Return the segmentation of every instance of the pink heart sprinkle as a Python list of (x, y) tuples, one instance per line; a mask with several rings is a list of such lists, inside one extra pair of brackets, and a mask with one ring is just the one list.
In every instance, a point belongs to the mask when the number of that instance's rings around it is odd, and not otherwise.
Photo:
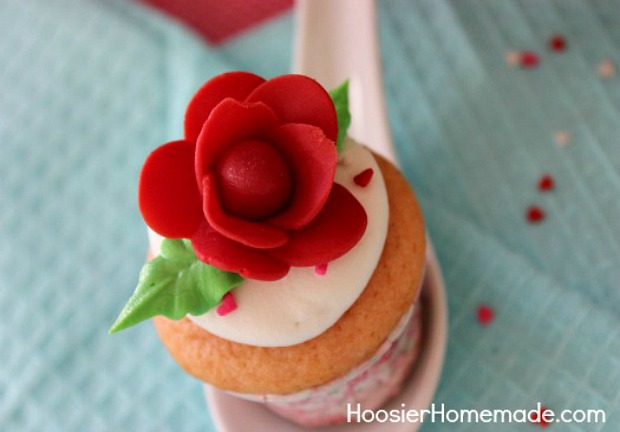
[(521, 56), (519, 51), (513, 50), (508, 50), (505, 54), (504, 59), (505, 57), (505, 62), (510, 66), (517, 66), (520, 62), (520, 58)]
[(570, 135), (567, 131), (559, 130), (555, 132), (554, 133), (554, 137), (555, 141), (558, 145), (563, 147), (567, 145), (570, 141)]
[(323, 276), (326, 274), (328, 265), (327, 263), (322, 263), (324, 264), (317, 265), (315, 268), (315, 273), (321, 276)]
[(219, 316), (224, 316), (234, 311), (237, 307), (233, 294), (229, 292), (225, 294), (217, 308), (216, 311)]
[(478, 306), (477, 315), (478, 322), (482, 325), (485, 326), (493, 321), (495, 314), (493, 308), (487, 305), (482, 304)]
[(614, 77), (616, 73), (616, 69), (614, 64), (609, 60), (606, 60), (602, 62), (597, 66), (597, 72), (601, 78), (610, 78)]
[(374, 172), (372, 168), (368, 168), (358, 174), (354, 177), (354, 182), (358, 185), (362, 187), (366, 187), (370, 182)]

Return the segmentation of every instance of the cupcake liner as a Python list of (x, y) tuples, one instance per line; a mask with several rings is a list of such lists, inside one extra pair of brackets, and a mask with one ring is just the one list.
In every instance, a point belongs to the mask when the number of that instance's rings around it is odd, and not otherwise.
[(347, 405), (355, 406), (359, 403), (363, 410), (375, 410), (382, 406), (388, 399), (398, 394), (410, 369), (418, 355), (421, 344), (422, 313), (420, 308), (413, 304), (400, 320), (396, 327), (371, 358), (354, 368), (344, 376), (319, 386), (288, 395), (260, 395), (236, 393), (230, 393), (244, 399), (262, 403), (281, 416), (304, 426), (315, 426), (346, 422)]

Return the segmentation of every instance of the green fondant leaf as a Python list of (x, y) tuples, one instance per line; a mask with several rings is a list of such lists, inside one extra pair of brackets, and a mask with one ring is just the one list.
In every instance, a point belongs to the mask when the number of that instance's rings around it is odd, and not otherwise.
[(236, 273), (226, 272), (204, 263), (197, 259), (189, 240), (178, 240), (164, 239), (162, 243), (161, 254), (143, 266), (136, 289), (110, 330), (111, 334), (158, 315), (162, 315), (174, 320), (179, 320), (187, 314), (197, 315), (202, 314), (220, 303), (225, 294), (242, 283), (243, 278)]
[(349, 98), (348, 94), (349, 82), (347, 79), (339, 86), (329, 92), (329, 94), (334, 104), (336, 110), (338, 125), (338, 136), (336, 144), (338, 153), (341, 153), (344, 149), (344, 145), (348, 129), (351, 122), (351, 117), (349, 109)]

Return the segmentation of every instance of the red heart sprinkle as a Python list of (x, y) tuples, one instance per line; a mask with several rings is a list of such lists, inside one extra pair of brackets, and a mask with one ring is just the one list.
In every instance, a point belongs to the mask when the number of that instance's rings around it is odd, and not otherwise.
[(541, 191), (548, 191), (553, 189), (555, 185), (555, 184), (554, 180), (552, 176), (548, 174), (543, 174), (539, 180), (538, 185), (538, 189)]
[(565, 50), (566, 48), (567, 43), (565, 38), (561, 35), (555, 35), (551, 37), (549, 41), (549, 45), (550, 49), (557, 52), (561, 52)]
[(354, 182), (358, 185), (362, 187), (366, 187), (370, 182), (374, 172), (372, 168), (369, 168), (361, 172), (354, 177)]
[(217, 308), (216, 311), (219, 316), (224, 316), (234, 311), (237, 307), (233, 294), (229, 292), (224, 295), (221, 302)]
[[(530, 419), (531, 423), (539, 426), (542, 428), (546, 428), (550, 424), (544, 417), (551, 419), (553, 414), (553, 411), (552, 411), (546, 407), (547, 406), (542, 405), (539, 411), (536, 419), (532, 420), (530, 416)], [(543, 417), (543, 415), (547, 412), (551, 413)]]
[(478, 306), (477, 313), (477, 317), (478, 321), (481, 325), (485, 326), (491, 322), (494, 318), (495, 313), (493, 308), (487, 305), (482, 304)]
[(540, 222), (545, 218), (545, 214), (543, 210), (540, 208), (536, 206), (530, 206), (527, 210), (526, 214), (526, 218), (528, 222), (532, 223), (536, 223)]
[(524, 68), (531, 68), (536, 67), (539, 63), (540, 59), (538, 55), (535, 53), (531, 51), (523, 51), (521, 52), (520, 61), (520, 65)]

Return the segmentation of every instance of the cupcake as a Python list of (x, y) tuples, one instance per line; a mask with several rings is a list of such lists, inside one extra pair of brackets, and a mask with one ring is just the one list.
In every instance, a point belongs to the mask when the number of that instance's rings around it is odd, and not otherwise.
[(360, 404), (363, 409), (376, 409), (398, 392), (419, 350), (421, 311), (416, 305), (424, 273), (425, 235), (421, 210), (405, 179), (393, 165), (346, 136), (349, 121), (346, 83), (329, 94), (313, 79), (299, 75), (286, 75), (267, 80), (244, 71), (221, 74), (206, 83), (190, 101), (185, 118), (185, 139), (161, 145), (148, 156), (139, 179), (139, 206), (149, 229), (151, 259), (142, 270), (136, 291), (112, 328), (115, 332), (152, 317), (164, 346), (186, 372), (204, 382), (238, 396), (260, 402), (291, 421), (311, 426), (346, 421), (347, 404)]

